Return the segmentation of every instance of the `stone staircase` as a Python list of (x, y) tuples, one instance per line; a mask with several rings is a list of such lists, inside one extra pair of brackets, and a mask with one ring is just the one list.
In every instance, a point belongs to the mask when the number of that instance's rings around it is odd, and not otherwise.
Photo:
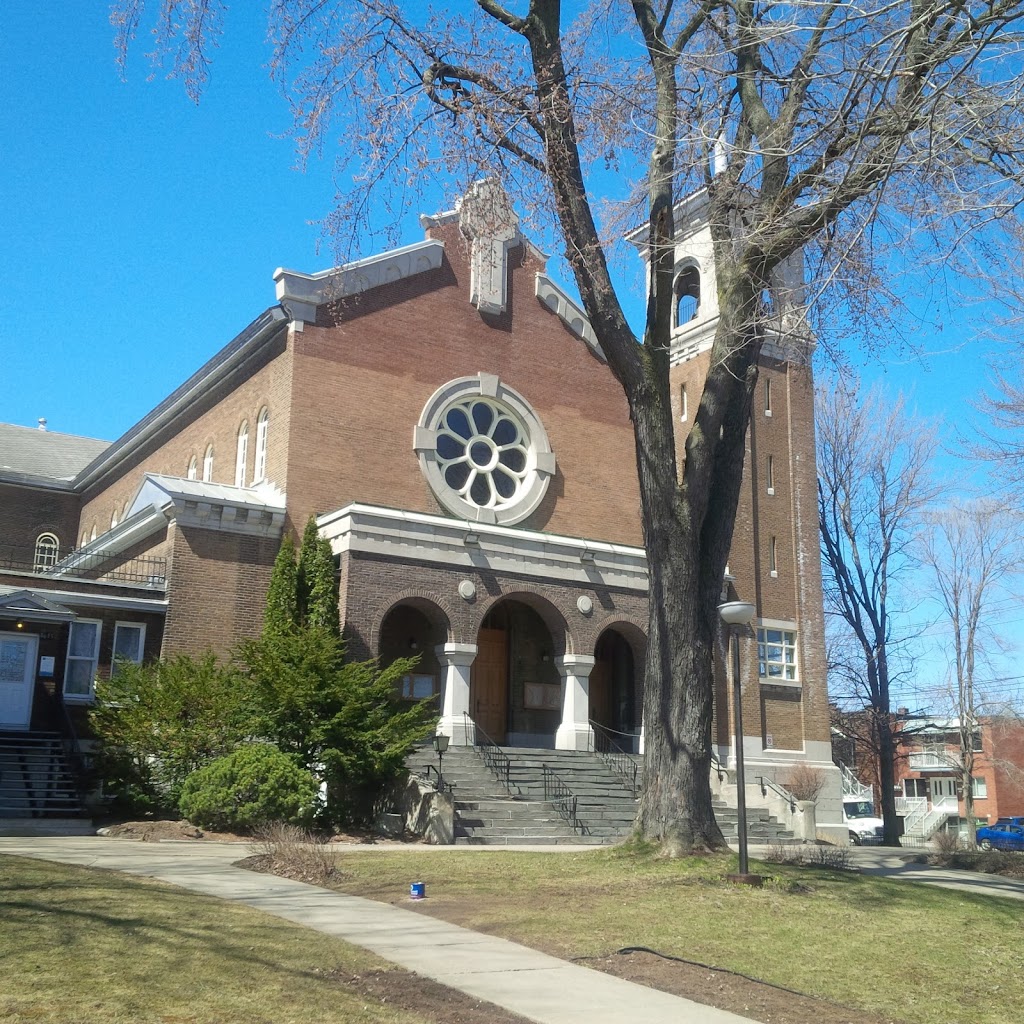
[[(587, 843), (593, 841), (577, 834), (559, 815), (551, 803), (514, 791), (510, 794), (485, 764), (479, 750), (461, 747), (449, 749), (443, 759), (444, 784), (451, 787), (455, 803), (455, 841), (457, 845), (561, 845)], [(436, 781), (437, 756), (429, 747), (412, 753), (406, 762), (409, 769), (423, 775), (429, 774)]]
[[(556, 844), (611, 844), (629, 837), (636, 814), (636, 800), (625, 777), (597, 753), (504, 747), (500, 751), (509, 758), (509, 791), (490, 771), (477, 748), (449, 748), (443, 759), (444, 784), (452, 786), (455, 803), (455, 835), (457, 844), (495, 845)], [(753, 844), (783, 842), (793, 837), (764, 809), (747, 807), (748, 837)], [(575, 799), (578, 829), (572, 828), (545, 796), (544, 766)], [(714, 801), (715, 815), (727, 840), (737, 841), (737, 813), (722, 800)], [(409, 756), (408, 768), (424, 775), (427, 764), (436, 780), (437, 755), (427, 747)]]
[[(0, 733), (0, 831), (25, 830), (29, 820), (45, 819), (48, 824), (44, 830), (64, 833), (84, 830), (89, 823), (83, 819), (83, 808), (75, 775), (67, 760), (61, 738), (57, 733), (8, 733)], [(37, 832), (39, 825), (30, 830)]]

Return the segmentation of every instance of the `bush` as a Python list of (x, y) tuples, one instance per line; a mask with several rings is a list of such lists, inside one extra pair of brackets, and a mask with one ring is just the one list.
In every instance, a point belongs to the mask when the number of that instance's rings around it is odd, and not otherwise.
[(784, 783), (786, 787), (797, 801), (815, 801), (821, 792), (826, 782), (826, 776), (823, 771), (806, 764), (797, 764), (791, 770)]
[(97, 701), (90, 714), (90, 724), (100, 744), (95, 768), (107, 794), (112, 795), (126, 812), (170, 813), (177, 809), (183, 783), (193, 772), (236, 748), (251, 731), (248, 725), (248, 679), (234, 668), (220, 663), (212, 653), (197, 659), (184, 656), (142, 665), (121, 663), (114, 677), (97, 682)]
[(256, 833), (257, 842), (252, 845), (253, 858), (245, 866), (316, 885), (324, 886), (342, 877), (342, 873), (338, 866), (336, 853), (316, 834), (304, 829), (277, 821), (262, 827)]
[(299, 826), (309, 826), (314, 816), (318, 786), (312, 774), (276, 748), (266, 743), (244, 747), (214, 761), (190, 775), (181, 789), (180, 812), (198, 827), (223, 831), (251, 831), (273, 820)]

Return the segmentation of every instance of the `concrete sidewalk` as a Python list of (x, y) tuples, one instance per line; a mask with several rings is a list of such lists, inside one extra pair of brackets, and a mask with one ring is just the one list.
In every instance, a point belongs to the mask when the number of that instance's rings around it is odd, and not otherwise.
[(652, 1024), (749, 1024), (751, 1020), (560, 960), (503, 939), (484, 935), (408, 910), (231, 866), (248, 852), (244, 846), (203, 843), (146, 843), (99, 837), (56, 837), (52, 838), (0, 838), (0, 854), (14, 854), (71, 864), (107, 868), (154, 878), (197, 892), (235, 901), (361, 946), (400, 966), (482, 1000), (486, 1000), (542, 1024)]

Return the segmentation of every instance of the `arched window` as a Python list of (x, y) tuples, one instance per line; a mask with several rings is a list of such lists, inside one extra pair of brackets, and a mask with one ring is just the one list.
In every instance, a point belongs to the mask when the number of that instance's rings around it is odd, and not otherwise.
[(198, 464), (196, 456), (193, 455), (190, 459), (187, 470), (187, 478), (190, 480), (196, 480), (198, 475)]
[(96, 540), (97, 534), (97, 526), (95, 522), (93, 522), (90, 532), (90, 536), (89, 539), (90, 543)]
[(82, 534), (80, 543), (80, 547), (85, 547), (89, 540), (88, 536), (88, 532), (86, 529)]
[(34, 556), (34, 572), (44, 572), (55, 565), (59, 560), (59, 539), (53, 533), (42, 533), (36, 538)]
[(111, 515), (110, 526), (111, 530), (115, 528), (118, 524), (118, 509), (117, 505), (115, 505)]
[(268, 437), (269, 427), (269, 410), (265, 406), (258, 415), (256, 433), (256, 442), (254, 472), (253, 482), (258, 483), (265, 479), (266, 473)]
[(235, 487), (244, 487), (246, 483), (246, 475), (249, 431), (247, 421), (243, 421), (238, 431), (236, 452)]
[(212, 481), (213, 475), (214, 450), (212, 445), (209, 445), (206, 450), (203, 462), (203, 481), (209, 482)]
[(696, 266), (688, 266), (683, 268), (676, 278), (675, 285), (676, 317), (676, 326), (681, 327), (695, 319), (698, 315), (700, 302), (700, 272)]

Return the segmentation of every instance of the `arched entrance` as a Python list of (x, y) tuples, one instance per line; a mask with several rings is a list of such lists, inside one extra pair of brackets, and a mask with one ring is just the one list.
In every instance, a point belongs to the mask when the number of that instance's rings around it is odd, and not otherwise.
[(442, 680), (441, 667), (434, 648), (445, 643), (448, 634), (447, 624), (441, 611), (424, 601), (414, 599), (394, 605), (386, 614), (379, 629), (378, 654), (380, 666), (387, 667), (400, 658), (418, 658), (417, 664), (400, 680), (400, 697), (411, 700), (439, 695)]
[(602, 632), (595, 647), (595, 664), (590, 676), (590, 719), (606, 733), (603, 744), (601, 737), (595, 735), (595, 742), (628, 752), (634, 752), (640, 727), (640, 671), (642, 664), (635, 651), (634, 646), (624, 633), (616, 628), (608, 628)]
[(520, 746), (552, 747), (561, 718), (561, 677), (555, 661), (565, 644), (555, 644), (550, 628), (538, 612), (522, 601), (507, 598), (494, 606), (485, 617), (478, 632), (476, 657), (472, 665), (470, 687), (470, 713), (480, 732), (496, 743)]

